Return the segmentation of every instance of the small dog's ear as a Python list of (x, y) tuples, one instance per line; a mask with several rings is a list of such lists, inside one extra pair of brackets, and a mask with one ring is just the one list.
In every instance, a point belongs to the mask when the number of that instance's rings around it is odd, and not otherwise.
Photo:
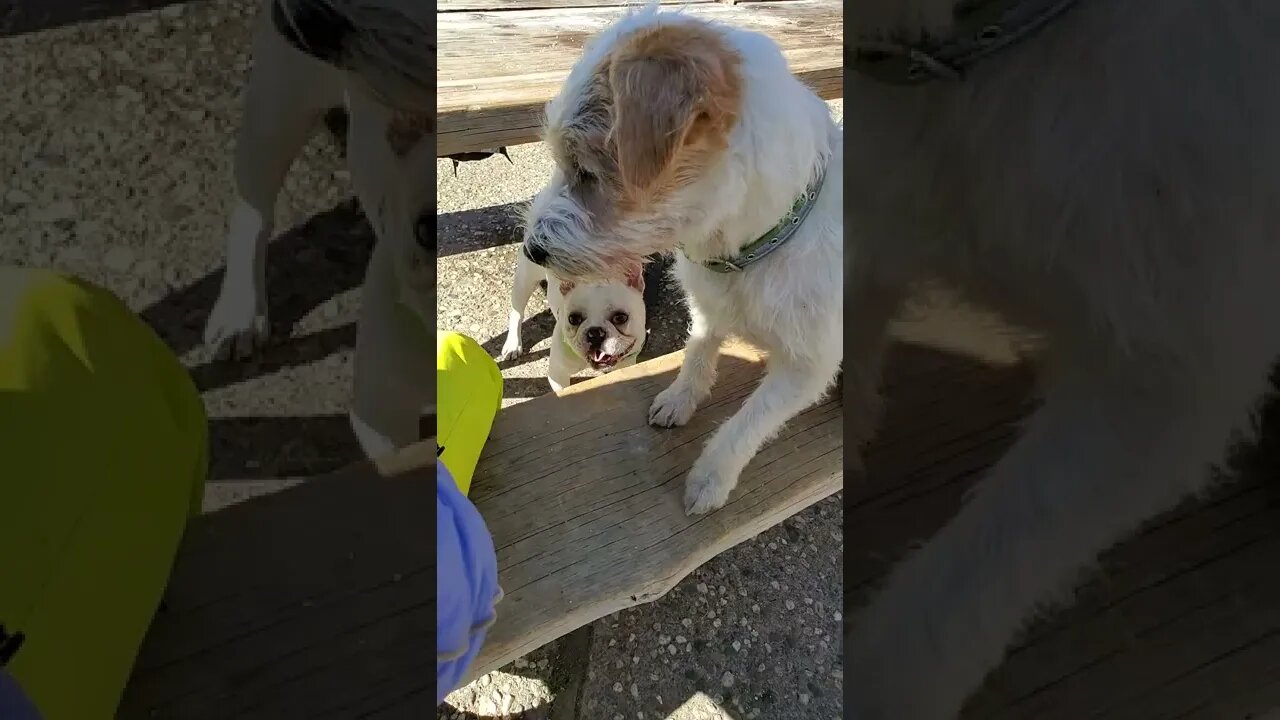
[(567, 295), (575, 288), (575, 283), (571, 281), (566, 280), (562, 280), (559, 284), (559, 290), (561, 295)]
[(740, 99), (740, 81), (737, 71), (737, 59), (714, 31), (700, 25), (668, 24), (638, 33), (613, 55), (608, 65), (608, 78), (613, 97), (613, 136), (622, 182), (629, 195), (642, 197), (670, 172), (681, 148), (700, 139), (718, 140), (723, 147), (736, 118)]
[(631, 288), (643, 293), (645, 286), (644, 274), (642, 265), (638, 265), (631, 268), (628, 272), (626, 278), (626, 285)]

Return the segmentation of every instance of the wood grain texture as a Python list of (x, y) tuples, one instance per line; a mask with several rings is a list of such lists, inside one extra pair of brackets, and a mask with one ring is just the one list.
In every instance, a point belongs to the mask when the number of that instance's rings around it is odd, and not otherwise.
[[(616, 8), (633, 7), (639, 4), (633, 0), (438, 0), (436, 9), (439, 13), (483, 11), (540, 10), (544, 9), (608, 7)], [(712, 2), (716, 0), (658, 0), (661, 4), (672, 5), (683, 5), (706, 2)]]
[(435, 708), (431, 647), (434, 630), (434, 540), (430, 538), (432, 462), (408, 456), (388, 465), (386, 477), (364, 464), (197, 518), (190, 525), (169, 584), (166, 603), (150, 629), (120, 711), (120, 720), (277, 720), (281, 718), (333, 719), (427, 717)]
[(690, 518), (682, 505), (684, 479), (708, 436), (739, 407), (761, 376), (762, 364), (755, 350), (737, 343), (726, 348), (716, 389), (684, 429), (654, 429), (645, 420), (652, 398), (675, 378), (683, 353), (675, 353), (575, 385), (557, 396), (544, 396), (501, 411), (473, 480), (471, 496), (494, 534), (505, 598), (498, 607), (498, 619), (471, 671), (472, 677), (503, 665), (552, 640), (618, 610), (659, 598), (697, 566), (839, 490), (843, 480), (843, 424), (839, 401), (832, 399), (799, 416), (749, 464), (728, 504), (716, 513)]
[[(588, 40), (624, 13), (618, 6), (534, 10), (445, 13), (438, 15), (439, 81), (437, 91), (438, 126), (437, 155), (443, 155), (536, 141), (540, 136), (543, 106), (554, 96)], [(843, 87), (843, 14), (841, 4), (833, 0), (778, 0), (731, 5), (712, 2), (692, 4), (686, 12), (769, 34), (779, 43), (793, 72), (825, 99), (840, 98)]]
[[(565, 8), (610, 7), (617, 8), (634, 7), (645, 4), (636, 0), (438, 0), (437, 11), (441, 13), (475, 11), (497, 11)], [(726, 2), (730, 3), (757, 2), (765, 0), (657, 0), (660, 4), (677, 6), (708, 2)], [(773, 2), (788, 0), (767, 0)]]

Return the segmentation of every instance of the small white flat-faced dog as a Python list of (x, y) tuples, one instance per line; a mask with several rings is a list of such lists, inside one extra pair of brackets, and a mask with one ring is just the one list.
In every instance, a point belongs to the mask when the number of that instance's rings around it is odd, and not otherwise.
[(529, 299), (539, 284), (545, 280), (550, 308), (555, 321), (549, 353), (549, 385), (556, 392), (568, 386), (573, 375), (588, 368), (605, 373), (635, 364), (646, 338), (643, 266), (634, 266), (622, 281), (567, 280), (558, 278), (536, 265), (524, 253), (519, 253), (512, 290), (508, 333), (499, 357), (503, 361), (519, 357), (524, 352), (521, 336), (521, 324)]
[(733, 332), (767, 350), (770, 364), (764, 380), (739, 411), (712, 436), (686, 481), (685, 505), (691, 514), (722, 507), (751, 457), (789, 419), (821, 398), (839, 371), (842, 354), (841, 136), (825, 103), (792, 75), (776, 44), (766, 37), (651, 7), (630, 14), (595, 38), (547, 109), (545, 140), (557, 163), (549, 184), (536, 196), (529, 210), (524, 253), (555, 275), (567, 278), (614, 278), (652, 253), (676, 251), (674, 272), (687, 294), (692, 323), (683, 366), (673, 384), (657, 396), (649, 412), (652, 425), (682, 426), (711, 391), (720, 344)]
[(1280, 50), (1280, 4), (1266, 0), (1150, 0), (1110, 1), (854, 0), (844, 5), (852, 52), (846, 61), (847, 227), (848, 381), (875, 378), (887, 322), (915, 280), (937, 278), (1047, 339), (1043, 404), (954, 518), (932, 540), (898, 566), (866, 611), (852, 619), (845, 647), (849, 716), (861, 720), (942, 720), (956, 717), (967, 697), (1001, 661), (1012, 638), (1039, 608), (1063, 600), (1100, 553), (1152, 517), (1207, 486), (1235, 431), (1246, 430), (1280, 345), (1280, 94), (1274, 90), (1274, 58)]
[(428, 20), (431, 9), (413, 0), (263, 0), (253, 42), (253, 63), (244, 97), (244, 112), (234, 160), (236, 195), (226, 243), (227, 267), (219, 296), (206, 324), (205, 341), (223, 355), (246, 358), (266, 342), (269, 325), (265, 265), (267, 244), (273, 233), (276, 199), (290, 165), (330, 109), (345, 108), (348, 114), (347, 158), (357, 196), (377, 239), (363, 289), (356, 352), (352, 424), (366, 454), (379, 455), (418, 440), (420, 411), (434, 396), (434, 377), (430, 372), (433, 342), (426, 330), (434, 324), (435, 191), (432, 181), (435, 160), (434, 123), (435, 42)]

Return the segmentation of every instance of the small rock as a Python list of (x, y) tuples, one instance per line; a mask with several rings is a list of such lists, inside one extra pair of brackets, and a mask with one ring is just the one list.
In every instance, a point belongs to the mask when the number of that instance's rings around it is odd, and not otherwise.
[(620, 693), (623, 691), (623, 687), (621, 683), (615, 682), (612, 688), (615, 693)]
[(801, 693), (799, 696), (800, 703), (803, 705), (808, 705), (811, 699), (809, 693)]
[(735, 679), (732, 673), (727, 670), (722, 676), (721, 681), (722, 685), (727, 688), (732, 688), (735, 682)]
[(72, 219), (77, 211), (74, 204), (66, 200), (61, 200), (50, 204), (36, 211), (33, 215), (33, 219), (38, 222), (43, 222), (50, 223), (62, 220)]
[(677, 653), (677, 649), (674, 644), (670, 644), (667, 646), (667, 650), (670, 655), (674, 655)]
[(131, 249), (125, 246), (115, 246), (106, 252), (103, 258), (103, 262), (106, 268), (114, 272), (123, 273), (129, 270), (135, 264), (135, 254)]

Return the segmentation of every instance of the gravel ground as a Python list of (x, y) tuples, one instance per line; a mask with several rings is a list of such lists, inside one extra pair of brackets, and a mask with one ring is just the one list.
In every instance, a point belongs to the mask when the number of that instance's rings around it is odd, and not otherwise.
[(240, 113), (239, 94), (249, 63), (250, 24), (256, 10), (256, 0), (209, 0), (121, 18), (0, 40), (0, 67), (7, 69), (0, 104), (0, 262), (67, 270), (111, 289), (151, 323), (193, 371), (210, 414), (213, 469), (206, 506), (216, 507), (345, 465), (360, 455), (346, 423), (358, 290), (373, 238), (350, 196), (346, 174), (333, 142), (320, 133), (297, 161), (280, 198), (277, 217), (278, 237), (270, 248), (269, 285), (277, 344), (253, 364), (213, 363), (199, 342), (203, 324), (220, 284), (226, 216), (231, 200), (231, 150)]
[[(0, 105), (0, 263), (61, 268), (111, 289), (155, 328), (194, 373), (210, 415), (212, 471), (205, 507), (210, 510), (344, 465), (360, 456), (346, 423), (358, 290), (373, 239), (351, 198), (348, 178), (334, 143), (320, 133), (295, 164), (279, 201), (276, 238), (268, 254), (274, 345), (254, 363), (215, 363), (200, 344), (200, 333), (220, 283), (226, 216), (231, 200), (231, 156), (255, 0), (209, 0), (164, 10), (0, 40), (0, 66), (7, 70)], [(838, 495), (709, 563), (660, 600), (599, 621), (454, 693), (439, 717), (586, 719), (633, 718), (771, 718), (832, 720), (840, 716), (841, 507)], [(517, 230), (511, 210), (537, 190), (549, 170), (541, 145), (512, 148), (513, 166), (501, 157), (463, 165), (455, 178), (448, 162), (440, 162), (439, 324), (473, 334), (495, 352), (502, 340)], [(546, 392), (546, 341), (552, 326), (540, 293), (530, 308), (531, 355), (504, 369), (509, 404)], [(668, 352), (681, 346), (686, 320), (675, 289), (654, 265), (648, 280), (651, 334), (645, 357)]]
[[(452, 694), (438, 718), (506, 718), (568, 720), (694, 720), (763, 718), (785, 720), (833, 720), (842, 717), (842, 659), (840, 641), (842, 598), (842, 508), (839, 494), (704, 565), (660, 600), (609, 616)], [(505, 339), (508, 296), (520, 233), (516, 209), (539, 189), (550, 173), (550, 160), (541, 144), (510, 148), (512, 163), (499, 155), (453, 169), (449, 160), (438, 161), (438, 326), (469, 333), (495, 355)], [(552, 321), (542, 293), (536, 293), (526, 315), (524, 333), (529, 354), (504, 366), (507, 406), (550, 391), (545, 378)], [(641, 360), (682, 348), (688, 318), (677, 288), (658, 263), (649, 267), (646, 288), (650, 334)]]

